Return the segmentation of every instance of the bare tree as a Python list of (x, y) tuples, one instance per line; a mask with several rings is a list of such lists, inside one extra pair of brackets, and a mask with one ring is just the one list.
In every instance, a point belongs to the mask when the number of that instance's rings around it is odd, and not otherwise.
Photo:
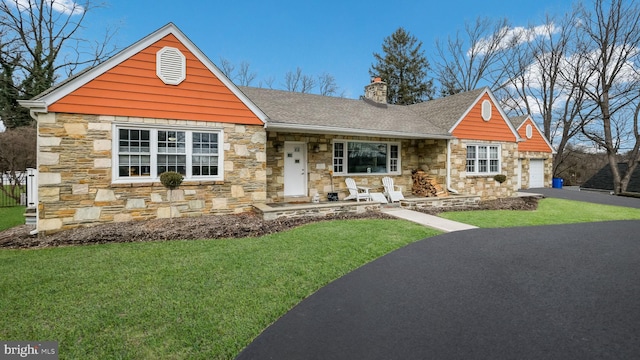
[(466, 21), (464, 36), (457, 32), (454, 38), (448, 38), (446, 42), (436, 41), (436, 56), (438, 60), (435, 64), (435, 72), (441, 85), (441, 95), (444, 96), (474, 89), (482, 82), (486, 83), (494, 90), (498, 90), (507, 77), (507, 70), (513, 66), (513, 59), (509, 57), (511, 51), (520, 41), (525, 32), (521, 29), (511, 29), (507, 20), (493, 21), (487, 18), (478, 18), (472, 23)]
[(308, 75), (302, 73), (302, 68), (298, 67), (295, 72), (289, 70), (285, 75), (285, 82), (284, 84), (285, 90), (293, 92), (309, 93), (315, 87), (316, 83), (314, 78)]
[[(613, 176), (614, 193), (618, 194), (626, 191), (631, 175), (638, 164), (638, 149), (640, 145), (640, 137), (638, 133), (638, 120), (640, 88), (640, 79), (636, 70), (639, 63), (640, 31), (640, 9), (637, 3), (615, 0), (607, 2), (603, 0), (595, 0), (593, 10), (579, 7), (580, 21), (577, 54), (581, 59), (582, 78), (587, 80), (586, 86), (576, 82), (574, 86), (582, 86), (586, 97), (596, 111), (582, 116), (581, 130), (586, 137), (605, 150)], [(631, 127), (631, 138), (634, 142), (625, 172), (621, 174), (618, 164), (618, 156), (621, 144), (622, 116), (630, 107), (634, 109), (633, 124), (626, 124), (627, 131)]]
[(300, 87), (302, 72), (301, 68), (298, 67), (295, 72), (291, 71), (288, 71), (285, 75), (285, 79), (284, 86), (285, 90), (293, 92), (298, 92)]
[[(102, 41), (91, 42), (81, 37), (82, 24), (88, 11), (94, 8), (92, 0), (86, 0), (81, 3), (75, 1), (45, 0), (5, 0), (0, 3), (0, 36), (2, 36), (2, 58), (3, 65), (10, 63), (15, 65), (11, 76), (17, 89), (17, 96), (21, 99), (31, 98), (52, 86), (60, 72), (70, 75), (80, 67), (95, 65), (112, 55), (116, 49), (108, 44), (114, 32), (107, 30)], [(8, 128), (32, 123), (27, 112), (23, 111), (4, 121)], [(13, 121), (7, 124), (8, 119)]]
[(518, 65), (507, 69), (510, 75), (507, 84), (500, 93), (506, 98), (512, 112), (528, 114), (541, 114), (544, 134), (551, 141), (557, 152), (554, 159), (553, 174), (555, 175), (565, 158), (564, 149), (574, 137), (580, 133), (580, 115), (584, 110), (584, 93), (582, 89), (584, 85), (580, 64), (569, 65), (569, 55), (572, 50), (574, 36), (575, 14), (569, 14), (559, 21), (549, 16), (543, 25), (530, 28), (525, 32), (536, 36), (529, 36), (529, 41), (524, 42), (515, 60)]
[(222, 72), (227, 78), (232, 79), (234, 76), (235, 65), (233, 65), (228, 59), (221, 57), (220, 58), (220, 67), (219, 67)]
[(241, 62), (236, 73), (236, 66), (227, 59), (220, 56), (220, 69), (224, 75), (235, 83), (240, 86), (250, 86), (257, 76), (255, 72), (250, 71), (250, 63), (245, 61)]
[(250, 65), (248, 62), (244, 61), (242, 62), (241, 62), (237, 77), (236, 78), (238, 82), (238, 85), (245, 86), (250, 86), (257, 76), (255, 72), (250, 71)]
[(320, 95), (327, 96), (332, 96), (336, 94), (338, 90), (338, 87), (333, 76), (327, 73), (324, 73), (318, 76), (318, 84)]
[(269, 89), (274, 89), (273, 85), (275, 81), (275, 79), (273, 76), (269, 76), (262, 81), (260, 82), (258, 87), (263, 87), (263, 82), (265, 87)]
[(6, 184), (0, 180), (0, 192), (6, 196), (18, 201), (20, 200), (20, 187), (26, 178), (26, 170), (27, 168), (36, 166), (36, 128), (29, 126), (25, 126), (14, 129), (8, 129), (4, 132), (0, 134), (0, 174), (9, 180)]

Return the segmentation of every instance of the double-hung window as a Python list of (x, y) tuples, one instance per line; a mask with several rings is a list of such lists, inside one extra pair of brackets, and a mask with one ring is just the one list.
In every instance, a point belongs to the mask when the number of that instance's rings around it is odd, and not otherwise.
[(341, 141), (335, 141), (333, 145), (333, 170), (335, 174), (367, 174), (371, 173), (380, 174), (398, 174), (400, 171), (400, 143), (388, 142)]
[(467, 145), (466, 168), (467, 174), (495, 174), (500, 173), (501, 162), (500, 159), (500, 145)]
[(212, 130), (201, 131), (197, 130), (141, 128), (124, 126), (116, 126), (114, 144), (114, 178), (116, 182), (155, 181), (163, 172), (172, 171), (183, 174), (186, 180), (192, 179), (201, 180), (222, 180), (223, 176), (222, 166), (223, 162), (222, 153), (222, 131)]

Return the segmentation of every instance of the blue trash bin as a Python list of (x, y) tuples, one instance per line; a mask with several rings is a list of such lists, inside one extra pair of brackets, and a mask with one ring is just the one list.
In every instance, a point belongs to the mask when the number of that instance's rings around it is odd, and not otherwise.
[(553, 178), (552, 181), (552, 186), (553, 188), (557, 188), (561, 189), (563, 186), (563, 179), (561, 178)]

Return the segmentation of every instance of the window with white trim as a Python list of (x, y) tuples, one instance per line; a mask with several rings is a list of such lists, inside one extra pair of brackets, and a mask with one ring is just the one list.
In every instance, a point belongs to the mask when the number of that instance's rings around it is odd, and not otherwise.
[(368, 174), (372, 173), (379, 174), (396, 174), (400, 172), (400, 143), (388, 142), (341, 141), (335, 141), (333, 145), (333, 168), (334, 174)]
[(467, 174), (495, 174), (500, 173), (501, 164), (500, 157), (500, 145), (467, 145), (466, 168)]
[(222, 143), (221, 145), (222, 131), (210, 130), (203, 131), (197, 130), (141, 128), (127, 126), (118, 126), (115, 131), (116, 137), (114, 141), (114, 180), (123, 182), (150, 181), (157, 180), (162, 172), (174, 171), (184, 175), (185, 180), (194, 179), (222, 180), (223, 174)]

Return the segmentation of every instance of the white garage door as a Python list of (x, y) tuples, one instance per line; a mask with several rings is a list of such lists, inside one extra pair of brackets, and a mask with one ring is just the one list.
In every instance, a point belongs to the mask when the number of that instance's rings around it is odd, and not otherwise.
[(544, 187), (544, 159), (530, 159), (529, 180), (529, 188), (539, 188)]

